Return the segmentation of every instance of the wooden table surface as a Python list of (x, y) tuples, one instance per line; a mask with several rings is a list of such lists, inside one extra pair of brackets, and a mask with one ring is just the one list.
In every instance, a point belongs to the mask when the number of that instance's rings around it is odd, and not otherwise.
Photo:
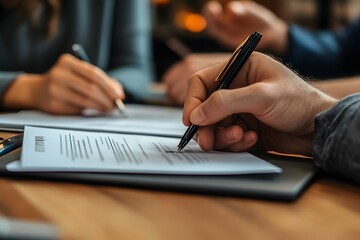
[(61, 239), (278, 239), (360, 239), (360, 187), (355, 185), (325, 177), (318, 178), (295, 202), (281, 202), (244, 198), (155, 191), (150, 190), (59, 182), (13, 179), (0, 177), (0, 216), (12, 217), (29, 220), (39, 220), (53, 223), (61, 230)]

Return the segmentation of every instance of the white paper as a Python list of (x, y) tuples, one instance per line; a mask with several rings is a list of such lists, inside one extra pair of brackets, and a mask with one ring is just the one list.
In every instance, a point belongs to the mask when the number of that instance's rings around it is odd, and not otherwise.
[(186, 128), (181, 121), (182, 117), (182, 109), (178, 108), (158, 106), (127, 104), (127, 116), (118, 115), (114, 114), (106, 116), (87, 117), (85, 116), (61, 116), (48, 114), (37, 111), (22, 111), (12, 114), (2, 114), (0, 118), (0, 129), (5, 130), (22, 130), (25, 125), (79, 130), (98, 131), (125, 133), (130, 133), (177, 137), (181, 137), (186, 130)]
[(166, 174), (238, 174), (261, 173), (279, 173), (281, 169), (248, 153), (203, 152), (193, 140), (185, 147), (181, 153), (175, 153), (180, 139), (174, 138), (106, 133), (66, 130), (32, 127), (25, 127), (25, 131), (20, 165), (16, 163), (8, 166), (9, 171), (70, 171), (103, 172), (147, 173)]

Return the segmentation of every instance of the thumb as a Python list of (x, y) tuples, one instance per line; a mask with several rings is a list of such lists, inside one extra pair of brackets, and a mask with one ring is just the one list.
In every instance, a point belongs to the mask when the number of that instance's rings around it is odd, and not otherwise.
[(194, 109), (190, 115), (190, 120), (193, 124), (201, 126), (205, 126), (213, 124), (219, 122), (229, 116), (240, 113), (250, 113), (254, 115), (258, 115), (265, 111), (266, 103), (262, 88), (266, 86), (260, 86), (264, 83), (258, 83), (243, 88), (228, 90), (219, 90), (215, 92), (204, 102)]

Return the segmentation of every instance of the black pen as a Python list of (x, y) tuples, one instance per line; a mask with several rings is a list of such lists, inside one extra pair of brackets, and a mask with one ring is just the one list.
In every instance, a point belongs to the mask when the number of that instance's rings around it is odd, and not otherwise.
[[(89, 58), (85, 51), (85, 49), (81, 46), (83, 45), (77, 44), (73, 44), (72, 48), (74, 55), (80, 59), (89, 63), (91, 63)], [(126, 108), (122, 100), (118, 98), (118, 99), (115, 100), (115, 102), (117, 106), (122, 114), (127, 115), (126, 112)]]
[[(247, 37), (235, 50), (230, 58), (220, 73), (215, 80), (215, 82), (219, 82), (219, 84), (215, 90), (216, 91), (220, 89), (225, 89), (229, 87), (236, 76), (258, 44), (262, 36), (259, 32), (254, 32), (251, 36)], [(178, 148), (177, 152), (179, 152), (185, 147), (195, 134), (198, 130), (199, 126), (191, 124), (186, 131), (181, 139), (180, 143), (178, 144)]]

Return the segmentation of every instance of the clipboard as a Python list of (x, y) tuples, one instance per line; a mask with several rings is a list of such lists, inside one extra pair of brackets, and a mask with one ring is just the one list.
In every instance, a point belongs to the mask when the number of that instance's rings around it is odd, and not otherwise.
[(191, 193), (241, 197), (285, 201), (292, 201), (296, 200), (312, 181), (316, 175), (318, 169), (310, 159), (305, 159), (286, 156), (281, 156), (270, 154), (253, 154), (273, 164), (282, 168), (283, 172), (274, 174), (257, 174), (226, 176), (215, 176), (209, 175), (203, 176), (146, 174), (100, 173), (54, 172), (50, 173), (42, 172), (11, 172), (6, 169), (6, 165), (11, 162), (20, 159), (21, 148), (20, 148), (0, 157), (0, 174), (7, 177), (28, 180), (34, 179), (39, 180), (61, 181), (104, 185), (108, 185), (126, 187)]

